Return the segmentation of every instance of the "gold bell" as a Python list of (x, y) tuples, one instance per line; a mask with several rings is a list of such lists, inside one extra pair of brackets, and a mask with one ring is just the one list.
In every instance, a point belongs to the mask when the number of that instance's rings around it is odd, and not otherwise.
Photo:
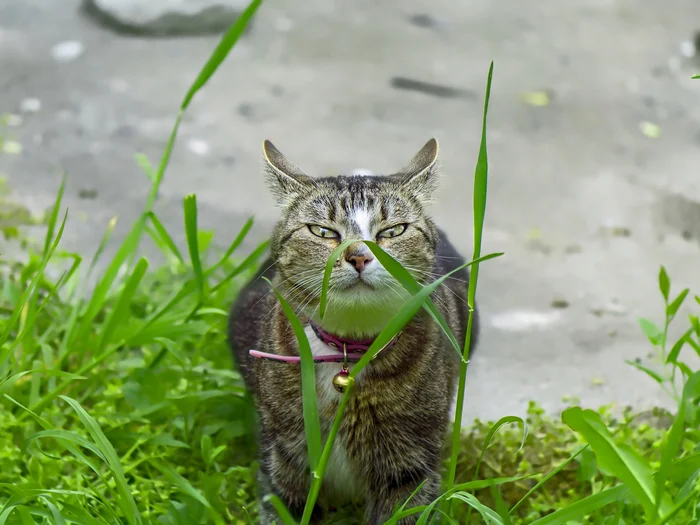
[(350, 384), (351, 380), (349, 376), (349, 371), (347, 365), (344, 365), (341, 371), (333, 377), (333, 384), (335, 389), (340, 393), (344, 393)]

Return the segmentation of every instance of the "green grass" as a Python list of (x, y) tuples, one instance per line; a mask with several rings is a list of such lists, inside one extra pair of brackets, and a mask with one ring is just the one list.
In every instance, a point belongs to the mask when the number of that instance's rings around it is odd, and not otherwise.
[[(152, 209), (164, 176), (184, 110), (226, 57), (261, 2), (255, 0), (222, 40), (184, 97), (171, 136), (156, 170), (143, 155), (136, 159), (152, 183), (143, 209), (112, 260), (103, 260), (104, 248), (110, 241), (115, 222), (109, 223), (91, 261), (60, 248), (67, 213), (62, 203), (63, 184), (46, 219), (46, 238), (38, 245), (26, 244), (26, 262), (0, 260), (4, 278), (0, 284), (0, 524), (171, 525), (255, 523), (257, 518), (255, 415), (225, 341), (227, 310), (244, 282), (254, 273), (267, 248), (266, 241), (243, 258), (238, 252), (252, 224), (250, 220), (226, 249), (217, 249), (214, 233), (199, 229), (196, 196), (182, 200), (187, 252), (180, 249)], [(402, 506), (388, 524), (408, 515), (420, 515), (419, 523), (432, 523), (440, 515), (445, 523), (535, 524), (700, 524), (700, 375), (685, 357), (690, 352), (700, 356), (700, 320), (692, 314), (680, 340), (668, 341), (669, 327), (692, 294), (686, 289), (673, 297), (671, 279), (662, 267), (658, 280), (663, 303), (661, 323), (641, 319), (640, 326), (656, 353), (658, 366), (652, 369), (630, 362), (662, 387), (677, 404), (676, 411), (635, 414), (631, 408), (615, 416), (609, 406), (593, 412), (573, 404), (558, 418), (549, 417), (533, 403), (525, 420), (509, 415), (494, 423), (475, 421), (464, 431), (459, 420), (445, 442), (444, 493), (426, 507)], [(375, 352), (423, 307), (442, 328), (463, 358), (460, 385), (465, 385), (469, 346), (456, 339), (429, 298), (439, 281), (422, 285), (376, 244), (368, 246), (412, 297), (376, 340), (366, 357), (353, 368), (353, 379)], [(330, 437), (322, 442), (314, 392), (314, 370), (302, 331), (296, 330), (302, 348), (305, 421), (310, 462), (315, 477), (303, 523), (307, 522), (325, 471), (343, 410), (353, 391), (352, 384), (342, 399)], [(491, 77), (490, 69), (474, 189), (474, 250), (469, 302), (474, 305), (479, 265), (500, 253), (481, 257), (480, 241), (485, 215), (487, 179), (486, 118)], [(156, 268), (138, 254), (144, 233), (164, 252), (166, 262)], [(358, 523), (362, 510), (349, 506), (330, 516), (328, 523)], [(280, 500), (271, 498), (284, 523), (295, 523)], [(333, 257), (324, 278), (324, 307)], [(101, 271), (92, 290), (85, 285), (96, 271)], [(286, 309), (293, 327), (296, 323), (292, 309)]]

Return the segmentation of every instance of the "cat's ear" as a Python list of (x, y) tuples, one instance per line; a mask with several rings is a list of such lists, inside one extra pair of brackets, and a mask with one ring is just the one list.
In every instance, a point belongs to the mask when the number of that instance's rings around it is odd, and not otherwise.
[(304, 192), (313, 181), (304, 171), (286, 158), (269, 140), (265, 140), (263, 144), (263, 152), (267, 181), (279, 204), (283, 207), (296, 198), (299, 194)]
[(426, 203), (430, 202), (433, 193), (437, 187), (438, 183), (437, 163), (438, 159), (439, 148), (437, 140), (433, 138), (427, 142), (402, 171), (400, 178), (401, 183), (404, 189), (411, 191), (418, 199)]

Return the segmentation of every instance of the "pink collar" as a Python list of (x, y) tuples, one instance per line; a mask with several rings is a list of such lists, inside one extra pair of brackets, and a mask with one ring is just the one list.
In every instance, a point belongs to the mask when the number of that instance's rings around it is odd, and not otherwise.
[[(375, 340), (366, 340), (362, 341), (345, 339), (329, 334), (310, 321), (310, 326), (318, 338), (326, 345), (337, 352), (329, 354), (325, 354), (314, 356), (314, 362), (318, 363), (325, 362), (333, 362), (342, 363), (346, 361), (356, 362), (361, 359), (374, 341)], [(253, 357), (290, 363), (300, 363), (301, 359), (299, 356), (285, 356), (253, 350), (249, 350), (249, 354)], [(400, 334), (397, 334), (388, 344), (383, 347), (377, 355), (383, 351), (395, 345)]]

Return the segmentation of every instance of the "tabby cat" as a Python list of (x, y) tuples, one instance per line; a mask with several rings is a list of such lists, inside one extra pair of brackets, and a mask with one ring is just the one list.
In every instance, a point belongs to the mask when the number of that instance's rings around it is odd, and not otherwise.
[[(230, 314), (229, 338), (238, 365), (255, 400), (260, 418), (260, 494), (277, 494), (296, 518), (301, 516), (313, 476), (309, 472), (303, 420), (300, 364), (292, 361), (299, 353), (297, 340), (271, 288), (261, 277), (269, 278), (300, 316), (315, 357), (331, 354), (341, 359), (316, 364), (318, 407), (325, 440), (342, 395), (334, 388), (333, 379), (343, 368), (341, 347), (365, 349), (410, 297), (361, 241), (349, 246), (332, 270), (326, 314), (320, 319), (319, 302), (324, 266), (334, 248), (346, 238), (373, 240), (411, 272), (416, 279), (425, 284), (461, 265), (464, 261), (426, 212), (437, 183), (438, 143), (432, 138), (399, 173), (386, 176), (345, 176), (312, 178), (284, 157), (268, 140), (263, 143), (266, 177), (283, 213), (271, 237), (271, 256), (261, 271), (240, 294)], [(313, 519), (322, 524), (325, 509), (350, 501), (365, 502), (367, 524), (380, 525), (425, 481), (408, 506), (426, 504), (439, 495), (441, 449), (446, 432), (458, 377), (459, 357), (433, 319), (421, 310), (405, 327), (394, 342), (364, 369), (357, 379), (336, 440)], [(459, 342), (466, 335), (468, 271), (462, 270), (446, 281), (432, 296)], [(261, 504), (261, 524), (268, 525), (280, 520), (271, 505)], [(255, 358), (249, 354), (250, 349), (279, 356), (281, 360)], [(471, 347), (476, 343), (479, 322), (475, 312)], [(415, 523), (415, 516), (402, 520), (402, 525)]]

